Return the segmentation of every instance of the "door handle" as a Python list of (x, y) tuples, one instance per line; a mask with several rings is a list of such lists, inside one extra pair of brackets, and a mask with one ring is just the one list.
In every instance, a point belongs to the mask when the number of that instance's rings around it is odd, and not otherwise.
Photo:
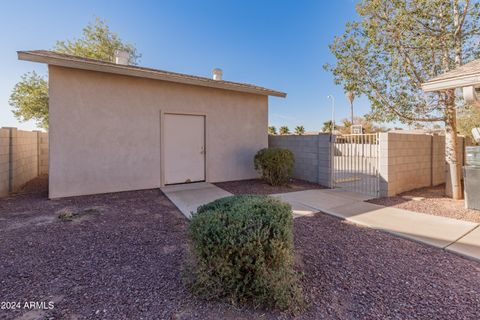
[(206, 152), (205, 151), (205, 147), (202, 147), (200, 153), (201, 154), (205, 154)]

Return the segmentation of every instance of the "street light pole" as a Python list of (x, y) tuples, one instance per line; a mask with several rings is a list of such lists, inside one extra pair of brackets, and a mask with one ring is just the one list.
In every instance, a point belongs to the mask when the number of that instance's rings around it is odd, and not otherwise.
[(328, 95), (327, 98), (331, 100), (332, 100), (332, 122), (331, 132), (332, 134), (334, 133), (335, 125), (335, 99), (333, 95)]

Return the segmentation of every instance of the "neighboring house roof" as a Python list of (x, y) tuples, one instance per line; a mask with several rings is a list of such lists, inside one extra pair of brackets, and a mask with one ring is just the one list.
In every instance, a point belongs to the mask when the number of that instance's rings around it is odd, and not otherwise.
[(254, 85), (221, 80), (214, 80), (209, 78), (179, 73), (166, 71), (131, 65), (125, 65), (93, 59), (58, 53), (46, 50), (35, 50), (33, 51), (17, 51), (18, 59), (28, 61), (44, 63), (50, 65), (87, 70), (117, 74), (180, 83), (221, 89), (269, 96), (286, 97), (286, 93), (265, 88)]
[(427, 92), (444, 90), (464, 87), (473, 86), (480, 86), (480, 59), (477, 59), (450, 71), (431, 79), (428, 81), (422, 84), (422, 89)]

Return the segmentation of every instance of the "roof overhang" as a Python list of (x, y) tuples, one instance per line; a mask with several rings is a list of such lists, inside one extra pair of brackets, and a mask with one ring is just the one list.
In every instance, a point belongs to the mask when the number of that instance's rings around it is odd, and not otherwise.
[(56, 66), (108, 73), (144, 78), (166, 81), (199, 86), (221, 89), (240, 92), (269, 96), (286, 97), (286, 93), (248, 84), (234, 82), (221, 80), (215, 80), (208, 78), (147, 68), (128, 65), (123, 65), (91, 59), (87, 59), (69, 55), (59, 54), (49, 51), (40, 51), (17, 51), (18, 59), (21, 60), (48, 64)]
[(476, 74), (462, 75), (454, 77), (438, 80), (433, 79), (433, 80), (427, 82), (422, 84), (423, 91), (428, 92), (444, 91), (446, 90), (467, 87), (480, 87), (480, 73)]

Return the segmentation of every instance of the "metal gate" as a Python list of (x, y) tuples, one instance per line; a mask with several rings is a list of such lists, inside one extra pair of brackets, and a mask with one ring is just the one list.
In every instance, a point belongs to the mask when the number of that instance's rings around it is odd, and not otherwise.
[(351, 134), (349, 135), (337, 135), (333, 143), (332, 158), (333, 167), (332, 174), (333, 187), (364, 194), (374, 197), (379, 197), (379, 191), (379, 143), (378, 134)]

